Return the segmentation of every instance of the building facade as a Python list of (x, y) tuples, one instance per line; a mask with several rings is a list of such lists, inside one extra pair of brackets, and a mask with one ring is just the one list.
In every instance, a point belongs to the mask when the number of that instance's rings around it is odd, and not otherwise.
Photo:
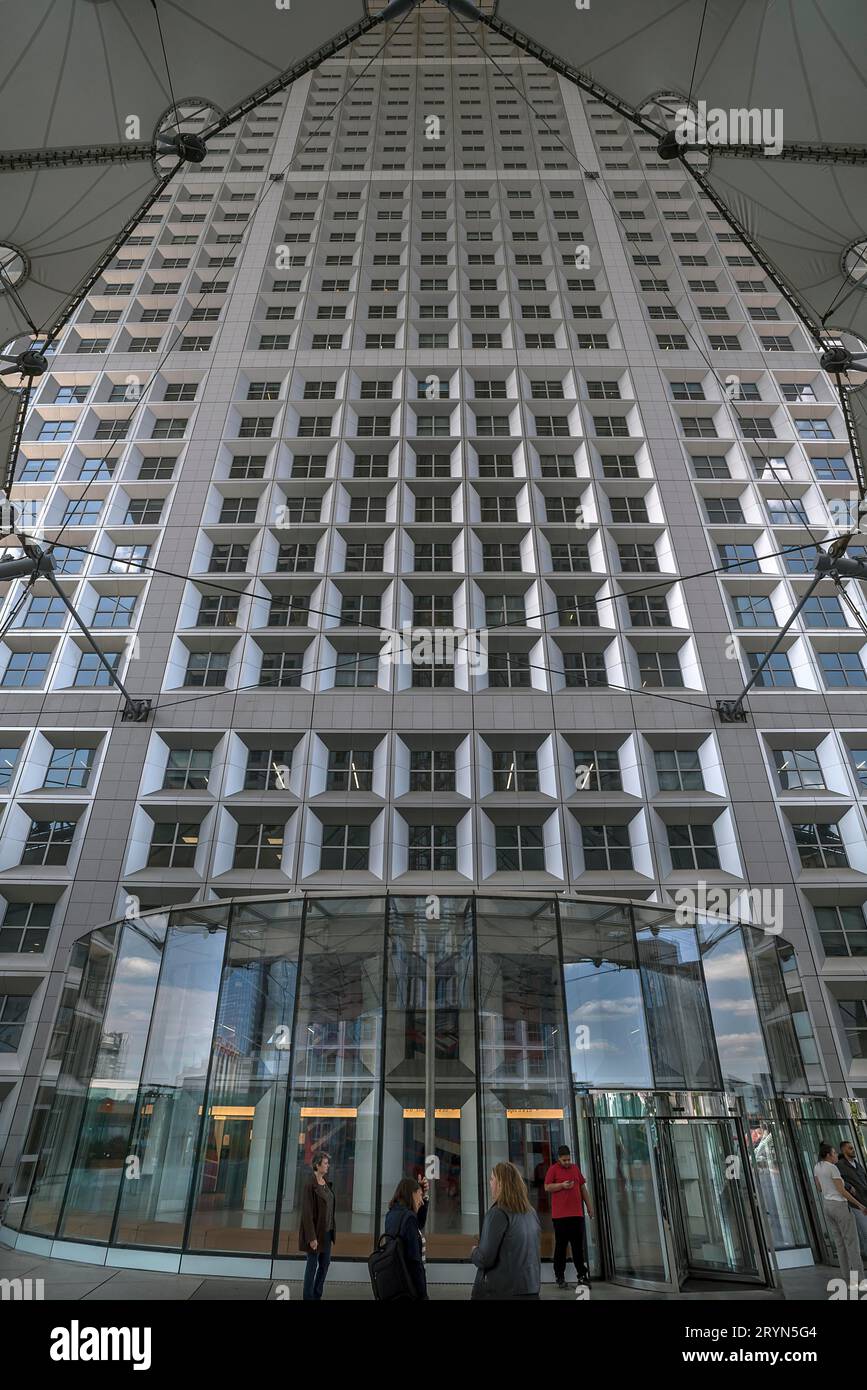
[(75, 943), (50, 1051), (57, 1059), (56, 1085), (38, 1108), (35, 1165), (25, 1158), (6, 1209), (0, 1239), (32, 1253), (169, 1271), (277, 1277), (298, 1273), (301, 1202), (315, 1154), (328, 1152), (335, 1199), (336, 1255), (343, 1277), (357, 1278), (401, 1178), (425, 1175), (430, 1183), (425, 1233), (429, 1278), (451, 1282), (474, 1273), (469, 1260), (486, 1203), (485, 1177), (495, 1163), (509, 1160), (522, 1172), (541, 1225), (543, 1257), (552, 1254), (552, 1222), (545, 1178), (564, 1141), (578, 1157), (594, 1208), (587, 1248), (591, 1274), (651, 1290), (677, 1292), (690, 1278), (721, 1280), (760, 1289), (777, 1287), (780, 1268), (833, 1259), (832, 1244), (811, 1176), (819, 1141), (849, 1139), (867, 1154), (867, 1117), (861, 1106), (811, 1094), (797, 1020), (799, 988), (793, 949), (775, 934), (705, 916), (686, 922), (669, 907), (585, 897), (367, 895), (257, 897), (150, 913), (98, 928)]
[[(59, 1063), (56, 1040), (73, 943), (103, 924), (184, 904), (294, 893), (607, 897), (701, 914), (720, 906), (791, 944), (797, 964), (788, 995), (809, 1092), (840, 1100), (867, 1095), (867, 649), (861, 586), (819, 587), (749, 697), (747, 724), (720, 724), (714, 702), (737, 696), (810, 581), (816, 545), (840, 527), (855, 485), (838, 399), (783, 293), (681, 167), (660, 162), (649, 138), (535, 61), (425, 2), (387, 40), (370, 34), (210, 143), (205, 164), (184, 167), (86, 298), (52, 354), (24, 431), (16, 494), (27, 527), (51, 541), (59, 580), (132, 692), (155, 702), (149, 722), (127, 723), (95, 657), (46, 582), (9, 587), (0, 619), (0, 1145), (4, 1191), (33, 1177)], [(200, 96), (179, 93), (193, 131), (207, 123)], [(111, 1066), (124, 1067), (121, 1026)]]

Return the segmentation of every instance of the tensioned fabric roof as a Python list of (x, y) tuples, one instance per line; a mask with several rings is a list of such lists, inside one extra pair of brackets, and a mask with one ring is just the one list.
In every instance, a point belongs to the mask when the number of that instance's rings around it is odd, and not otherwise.
[[(573, 0), (546, 0), (531, 6), (524, 0), (499, 0), (495, 15), (580, 69), (638, 111), (657, 93), (668, 93), (722, 110), (767, 109), (783, 135), (781, 155), (733, 157), (711, 143), (712, 159), (708, 182), (792, 286), (818, 327), (846, 328), (867, 339), (867, 259), (858, 259), (863, 289), (847, 273), (846, 250), (867, 238), (867, 103), (867, 4), (862, 0), (708, 0), (648, 0), (595, 2), (586, 10), (577, 10)], [(839, 146), (826, 152), (835, 162), (816, 164), (805, 147)], [(860, 148), (860, 161), (847, 163), (846, 150)]]
[[(508, 34), (510, 27), (579, 72), (639, 114), (660, 94), (667, 109), (677, 111), (680, 101), (703, 102), (707, 111), (765, 110), (769, 126), (782, 134), (782, 151), (772, 155), (740, 146), (730, 119), (725, 132), (734, 148), (710, 141), (711, 165), (699, 177), (767, 261), (817, 340), (840, 331), (854, 334), (861, 342), (848, 344), (853, 352), (867, 346), (867, 8), (866, 0), (604, 0), (579, 9), (580, 0), (497, 0), (490, 26)], [(863, 454), (867, 449), (867, 386), (845, 392)], [(842, 380), (855, 387), (865, 380), (857, 370)]]
[[(19, 300), (0, 284), (0, 344), (29, 331), (28, 318), (42, 336), (60, 327), (162, 182), (149, 159), (157, 122), (171, 134), (173, 98), (207, 102), (207, 133), (230, 123), (257, 92), (260, 100), (375, 23), (383, 0), (286, 0), (250, 5), (233, 0), (30, 0), (8, 8), (4, 18), (5, 60), (0, 67), (0, 260), (13, 278), (24, 267)], [(697, 175), (749, 237), (818, 340), (825, 331), (849, 331), (867, 342), (867, 153), (867, 89), (861, 57), (867, 52), (867, 0), (591, 0), (587, 9), (580, 0), (484, 0), (482, 21), (592, 89), (659, 135), (665, 133), (654, 98), (673, 111), (688, 97), (708, 110), (765, 109), (783, 141), (782, 151), (769, 156), (736, 140), (734, 149), (710, 141), (711, 165)], [(28, 167), (28, 158), (9, 159), (10, 152), (64, 149), (74, 146), (123, 146), (132, 162), (75, 163), (75, 154), (53, 157), (60, 167)], [(0, 398), (0, 459), (5, 458), (20, 396)], [(440, 0), (455, 11), (455, 23), (474, 25), (469, 0)], [(864, 389), (849, 397), (856, 413), (867, 419)], [(139, 140), (125, 139), (130, 114), (140, 119)]]
[[(238, 108), (258, 91), (267, 98), (270, 83), (287, 86), (296, 64), (307, 71), (324, 45), (326, 58), (337, 35), (347, 41), (373, 26), (364, 0), (274, 0), (253, 4), (236, 0), (142, 0), (31, 0), (3, 6), (3, 47), (0, 62), (0, 268), (5, 267), (17, 293), (0, 276), (0, 348), (35, 328), (41, 338), (61, 325), (152, 198), (160, 192), (164, 180), (151, 163), (157, 123), (171, 135), (174, 103), (200, 97), (212, 131), (236, 118)], [(0, 460), (6, 459), (20, 396), (0, 391)], [(56, 151), (37, 162), (27, 155)], [(6, 377), (6, 384), (21, 384), (18, 375)]]

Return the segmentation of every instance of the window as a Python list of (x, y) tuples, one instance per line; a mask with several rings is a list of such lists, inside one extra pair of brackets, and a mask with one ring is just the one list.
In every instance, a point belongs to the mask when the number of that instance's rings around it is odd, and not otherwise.
[(323, 834), (320, 858), (320, 870), (338, 871), (363, 870), (368, 869), (369, 857), (370, 825), (339, 824), (323, 826)]
[[(344, 571), (350, 573), (369, 572), (378, 573), (383, 572), (384, 554), (384, 545), (380, 543), (358, 543), (347, 544), (345, 552)], [(432, 546), (428, 548), (433, 552), (442, 550), (442, 548)], [(445, 546), (449, 553), (449, 559), (451, 555), (451, 546)], [(436, 568), (444, 567), (437, 564)]]
[(777, 619), (770, 598), (766, 596), (748, 594), (730, 596), (734, 619), (738, 626), (749, 628), (756, 628), (760, 627), (769, 628), (777, 625)]
[(326, 787), (326, 791), (371, 791), (373, 787), (373, 777), (374, 755), (373, 750), (353, 750), (329, 749)]
[(498, 824), (495, 828), (496, 867), (498, 871), (525, 872), (545, 872), (545, 861), (543, 832), (540, 826), (524, 824), (516, 825), (504, 825)]
[(232, 869), (258, 869), (281, 870), (285, 828), (285, 823), (239, 823), (237, 831), (235, 850)]
[(483, 569), (487, 572), (520, 572), (522, 567), (520, 545), (513, 543), (484, 543), (482, 547)]
[(61, 598), (43, 597), (36, 596), (31, 599), (21, 624), (22, 628), (31, 629), (58, 628), (65, 625), (68, 611)]
[(847, 906), (815, 907), (814, 911), (823, 946), (826, 956), (843, 956), (860, 957), (867, 956), (867, 921), (865, 921), (864, 906)]
[(825, 782), (817, 751), (813, 749), (778, 749), (773, 752), (782, 791), (799, 790), (811, 787), (824, 788)]
[(839, 599), (834, 596), (814, 596), (807, 600), (802, 611), (804, 623), (809, 627), (828, 628), (838, 628), (847, 626), (846, 619)]
[(26, 994), (0, 994), (0, 1053), (14, 1053), (19, 1048), (29, 1008), (31, 996)]
[(334, 683), (336, 687), (357, 688), (375, 687), (377, 683), (379, 657), (378, 653), (350, 652), (338, 652), (335, 658)]
[(728, 479), (731, 475), (726, 459), (720, 456), (694, 455), (692, 459), (692, 466), (696, 477), (700, 479)]
[(766, 504), (770, 520), (773, 525), (808, 525), (808, 518), (802, 502), (785, 498), (766, 498)]
[(267, 748), (269, 749), (249, 749), (244, 781), (244, 790), (271, 791), (276, 790), (282, 791), (288, 789), (292, 757), (292, 750)]
[(292, 543), (279, 545), (278, 556), (275, 568), (277, 572), (312, 572), (315, 567), (316, 546), (311, 544)]
[(235, 544), (222, 545), (214, 544), (212, 550), (208, 567), (208, 572), (225, 573), (243, 573), (246, 569), (250, 549), (249, 545)]
[(17, 761), (21, 750), (19, 746), (11, 746), (7, 747), (0, 747), (0, 790), (6, 790), (11, 786)]
[[(759, 674), (756, 684), (758, 688), (794, 688), (795, 681), (788, 655), (784, 652), (775, 652)], [(747, 656), (748, 664), (751, 676), (755, 673), (767, 654), (760, 651), (748, 651)]]
[(0, 929), (0, 954), (14, 954), (39, 953), (45, 951), (53, 916), (54, 904), (50, 902), (31, 902), (9, 901)]
[(148, 867), (194, 868), (196, 852), (199, 844), (200, 827), (199, 823), (155, 822), (148, 857)]
[(225, 652), (190, 652), (184, 680), (185, 687), (204, 687), (217, 688), (225, 686), (229, 662), (229, 654)]
[(408, 841), (408, 870), (413, 871), (457, 871), (457, 833), (455, 825), (419, 824), (411, 824), (409, 828)]
[(594, 596), (574, 594), (572, 595), (557, 595), (557, 616), (558, 624), (564, 626), (599, 627), (598, 607)]
[(626, 496), (620, 497), (610, 496), (609, 501), (613, 523), (628, 524), (636, 524), (647, 523), (649, 519), (644, 499)]
[(668, 824), (667, 832), (673, 870), (689, 870), (720, 869), (720, 862), (712, 827), (710, 824), (698, 825), (687, 824)]
[(717, 438), (717, 431), (712, 417), (706, 416), (693, 417), (684, 415), (681, 419), (681, 425), (683, 433), (686, 438)]
[(602, 823), (595, 825), (582, 824), (581, 829), (584, 858), (585, 871), (601, 871), (632, 870), (633, 865), (628, 825)]
[(208, 749), (184, 748), (173, 748), (169, 750), (163, 781), (163, 789), (192, 790), (207, 790), (213, 753)]
[(848, 464), (843, 457), (815, 456), (810, 459), (811, 466), (818, 480), (825, 481), (848, 481), (853, 477)]
[(637, 627), (671, 627), (671, 618), (666, 597), (662, 595), (634, 595), (627, 598), (630, 624)]
[(849, 748), (849, 754), (859, 785), (864, 792), (867, 792), (867, 747)]
[(754, 546), (750, 544), (740, 544), (723, 543), (716, 545), (721, 565), (730, 571), (745, 573), (760, 573), (760, 567)]
[(831, 689), (838, 688), (862, 688), (867, 686), (867, 675), (857, 652), (817, 652), (826, 686)]
[(621, 568), (625, 573), (650, 572), (659, 573), (659, 564), (654, 545), (648, 544), (622, 544), (617, 547), (619, 552)]
[(574, 751), (575, 791), (623, 791), (618, 751), (616, 749), (580, 749)]
[(564, 676), (566, 686), (574, 688), (598, 688), (607, 686), (607, 672), (604, 653), (587, 651), (563, 652)]
[[(110, 687), (112, 682), (105, 665), (95, 653), (86, 652), (81, 654), (72, 684), (76, 687), (84, 687), (95, 688)], [(121, 652), (107, 651), (103, 653), (105, 662), (115, 672), (119, 669), (121, 657)]]
[(818, 418), (808, 418), (806, 419), (798, 419), (794, 421), (799, 437), (806, 440), (817, 439), (833, 439), (833, 433), (828, 419)]
[(90, 625), (96, 628), (126, 628), (132, 625), (137, 599), (137, 595), (100, 595)]
[(154, 480), (163, 481), (171, 479), (177, 460), (173, 457), (160, 457), (144, 458), (141, 463), (137, 477), (141, 480)]
[(254, 497), (224, 497), (217, 524), (229, 524), (234, 525), (249, 524), (255, 524), (258, 503), (258, 499)]
[(277, 652), (264, 652), (259, 675), (259, 687), (300, 688), (303, 665), (303, 656), (297, 653)]
[(793, 824), (793, 833), (802, 868), (824, 868), (833, 869), (849, 867), (849, 862), (838, 825), (833, 822), (807, 822)]
[(232, 479), (240, 479), (263, 478), (265, 470), (266, 455), (237, 455), (232, 458), (228, 475)]
[(837, 1001), (847, 1041), (852, 1057), (858, 1059), (867, 1058), (867, 999), (858, 998), (850, 1000), (842, 999)]
[(699, 751), (695, 749), (665, 749), (653, 751), (659, 791), (701, 791), (705, 789)]
[(685, 400), (706, 400), (705, 394), (701, 382), (687, 381), (674, 381), (670, 383), (671, 394), (673, 399), (678, 401)]
[(639, 678), (643, 688), (673, 687), (682, 689), (684, 682), (677, 651), (653, 652), (638, 652)]
[(101, 499), (85, 499), (68, 500), (61, 518), (61, 526), (84, 526), (96, 524), (99, 519), (103, 504)]
[(60, 747), (54, 746), (52, 750), (42, 786), (46, 788), (87, 788), (95, 753), (94, 749), (87, 747)]
[(517, 652), (491, 652), (488, 658), (488, 683), (490, 687), (509, 688), (530, 688), (531, 678), (529, 654)]
[(32, 820), (22, 854), (21, 864), (50, 865), (66, 865), (72, 844), (77, 822), (66, 820)]
[(493, 789), (498, 792), (515, 791), (539, 791), (539, 782), (537, 756), (536, 751), (507, 750), (493, 750), (492, 755), (493, 777)]
[(636, 459), (630, 455), (602, 455), (601, 460), (604, 477), (627, 477), (631, 478), (639, 476)]
[(123, 525), (158, 525), (162, 519), (163, 499), (131, 499), (128, 504), (127, 510), (123, 520)]
[(146, 564), (150, 551), (150, 545), (116, 545), (110, 567), (110, 573), (141, 573)]
[(42, 685), (52, 656), (50, 652), (25, 652), (11, 653), (1, 682), (4, 688), (36, 688)]
[(410, 757), (410, 792), (455, 791), (455, 755), (452, 750), (412, 750)]

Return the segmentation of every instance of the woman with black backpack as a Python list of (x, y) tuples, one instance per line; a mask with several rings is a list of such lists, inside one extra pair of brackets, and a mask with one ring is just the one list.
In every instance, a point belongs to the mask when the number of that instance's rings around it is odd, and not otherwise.
[(478, 1269), (471, 1297), (475, 1300), (519, 1300), (538, 1299), (541, 1285), (540, 1226), (538, 1217), (530, 1202), (523, 1177), (513, 1163), (503, 1162), (495, 1165), (490, 1176), (491, 1205), (484, 1218), (479, 1245), (472, 1250), (471, 1259)]
[(400, 1243), (406, 1267), (414, 1292), (406, 1295), (422, 1301), (428, 1299), (424, 1259), (422, 1230), (427, 1216), (427, 1196), (422, 1184), (415, 1178), (405, 1177), (399, 1182), (389, 1206), (384, 1225), (384, 1236), (397, 1239)]

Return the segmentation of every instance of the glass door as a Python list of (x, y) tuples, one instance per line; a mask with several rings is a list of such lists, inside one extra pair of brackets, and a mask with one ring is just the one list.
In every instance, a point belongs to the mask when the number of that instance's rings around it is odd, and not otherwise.
[(666, 1186), (680, 1257), (678, 1261), (686, 1277), (722, 1279), (766, 1283), (754, 1203), (735, 1120), (719, 1118), (699, 1119), (691, 1118), (658, 1120), (663, 1139)]
[(544, 1260), (553, 1256), (553, 1230), (550, 1211), (550, 1196), (545, 1190), (545, 1177), (550, 1167), (556, 1161), (558, 1146), (569, 1141), (566, 1117), (562, 1110), (523, 1111), (519, 1108), (506, 1109), (508, 1158), (520, 1171), (526, 1183), (530, 1200), (537, 1212), (542, 1230), (541, 1251)]
[(604, 1204), (612, 1278), (615, 1282), (679, 1286), (679, 1271), (674, 1268), (665, 1231), (665, 1211), (660, 1199), (662, 1189), (659, 1169), (658, 1140), (655, 1121), (649, 1117), (637, 1118), (597, 1118), (594, 1123), (597, 1152), (596, 1166)]

